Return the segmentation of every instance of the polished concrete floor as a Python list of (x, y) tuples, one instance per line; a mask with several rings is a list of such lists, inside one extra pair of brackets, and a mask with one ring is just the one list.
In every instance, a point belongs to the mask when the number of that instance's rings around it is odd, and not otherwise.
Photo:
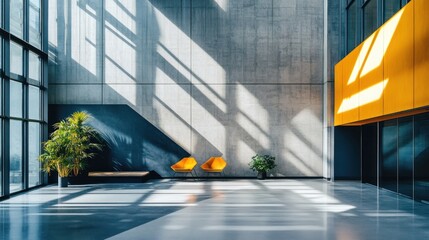
[(0, 203), (0, 239), (151, 239), (200, 239), (204, 240), (217, 239), (331, 239), (429, 239), (429, 206), (368, 185), (355, 182), (338, 182), (332, 183), (322, 180), (270, 180), (190, 181), (159, 180), (138, 184), (99, 184), (74, 186), (64, 189), (59, 189), (55, 186), (49, 186), (13, 197)]

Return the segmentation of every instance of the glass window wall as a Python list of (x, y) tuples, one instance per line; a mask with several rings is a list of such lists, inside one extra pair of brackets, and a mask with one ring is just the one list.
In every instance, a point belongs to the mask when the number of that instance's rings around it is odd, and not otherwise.
[[(38, 157), (41, 152), (41, 144), (45, 140), (47, 125), (46, 120), (41, 117), (46, 115), (46, 104), (44, 100), (46, 95), (46, 86), (47, 80), (44, 74), (48, 55), (46, 50), (41, 47), (47, 45), (46, 31), (42, 28), (46, 15), (41, 13), (46, 11), (48, 1), (34, 0), (0, 0), (0, 68), (1, 72), (0, 77), (0, 196), (6, 196), (42, 184), (43, 180)], [(8, 11), (9, 21), (4, 21), (4, 11)]]
[(378, 165), (379, 171), (378, 180), (380, 188), (384, 188), (423, 202), (429, 203), (429, 113), (396, 119), (378, 123), (379, 129), (377, 132), (377, 124), (370, 124), (362, 126), (362, 182), (377, 185), (377, 177), (374, 169), (377, 168), (376, 161), (377, 150), (379, 153), (379, 161)]

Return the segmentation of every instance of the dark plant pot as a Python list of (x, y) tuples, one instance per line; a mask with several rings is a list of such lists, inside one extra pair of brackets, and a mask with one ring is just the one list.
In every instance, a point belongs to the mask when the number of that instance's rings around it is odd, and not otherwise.
[(67, 187), (68, 187), (68, 178), (66, 177), (58, 177), (58, 187), (62, 188)]
[(70, 185), (74, 185), (87, 184), (89, 179), (88, 178), (88, 171), (81, 170), (77, 176), (72, 175), (69, 177), (68, 178), (68, 182)]
[(268, 174), (264, 171), (265, 172), (258, 172), (257, 177), (257, 179), (262, 180), (266, 179), (267, 175)]

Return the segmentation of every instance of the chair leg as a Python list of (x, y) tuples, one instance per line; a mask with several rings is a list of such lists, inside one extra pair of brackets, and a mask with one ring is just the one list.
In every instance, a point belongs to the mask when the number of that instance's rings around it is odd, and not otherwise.
[(198, 177), (195, 170), (193, 169), (192, 171), (194, 175), (194, 179), (197, 180), (198, 180)]

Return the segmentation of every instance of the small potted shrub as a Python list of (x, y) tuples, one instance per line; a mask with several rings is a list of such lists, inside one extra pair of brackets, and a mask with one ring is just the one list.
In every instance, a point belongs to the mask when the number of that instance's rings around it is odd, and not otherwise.
[(54, 124), (55, 131), (50, 135), (50, 139), (43, 144), (44, 153), (38, 157), (42, 164), (42, 170), (49, 173), (55, 169), (58, 173), (58, 187), (67, 187), (68, 183), (68, 178), (71, 173), (78, 175), (80, 170), (84, 169), (86, 160), (93, 157), (94, 155), (91, 150), (96, 149), (100, 149), (100, 145), (92, 142), (93, 138), (98, 136), (96, 130), (90, 126), (86, 125), (87, 120), (91, 117), (87, 112), (76, 112), (66, 119)]
[(257, 155), (253, 156), (251, 162), (249, 163), (250, 169), (257, 172), (257, 178), (261, 180), (265, 179), (267, 175), (267, 171), (274, 169), (276, 166), (275, 161), (275, 157), (268, 155), (263, 155), (255, 154)]

